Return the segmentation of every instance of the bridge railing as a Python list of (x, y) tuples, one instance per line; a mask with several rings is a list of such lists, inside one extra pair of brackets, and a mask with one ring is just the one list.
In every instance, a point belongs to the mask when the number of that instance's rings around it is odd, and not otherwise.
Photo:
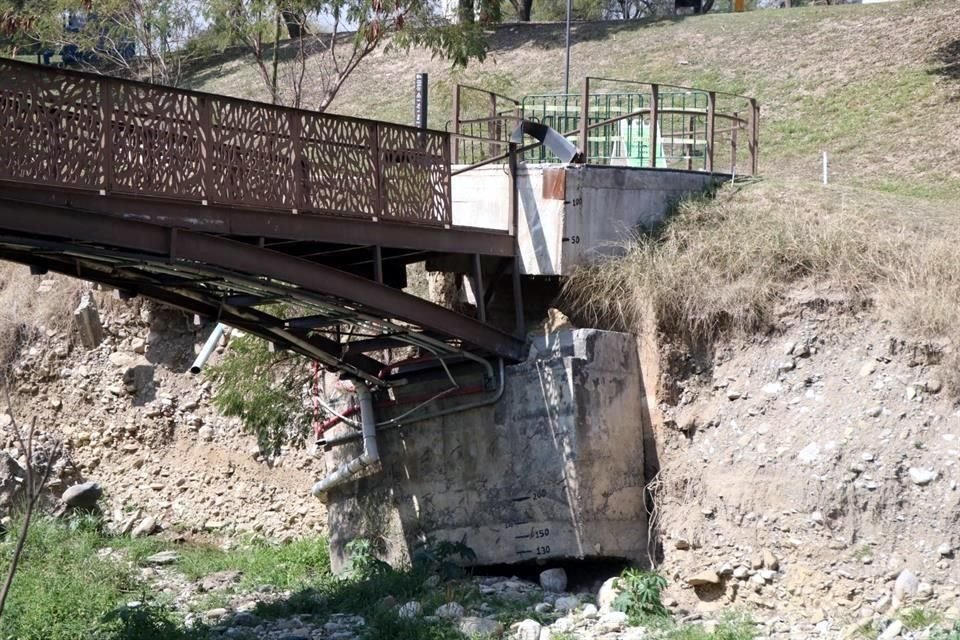
[(222, 205), (430, 225), (451, 226), (450, 147), (448, 134), (387, 123), (295, 109), (0, 59), (0, 180), (49, 187), (153, 197), (209, 205)]
[[(509, 133), (520, 119), (542, 122), (562, 133), (578, 146), (586, 163), (624, 165), (636, 167), (679, 169), (737, 175), (757, 175), (759, 168), (759, 105), (756, 99), (730, 93), (672, 85), (603, 78), (589, 77), (584, 79), (581, 93), (532, 96), (516, 101), (489, 92), (490, 112), (481, 118), (468, 111), (460, 97), (462, 89), (476, 93), (483, 91), (470, 87), (457, 87), (453, 116), (448, 126), (452, 131), (452, 156), (456, 163), (469, 166), (457, 169), (456, 174), (489, 163), (506, 163), (509, 155)], [(520, 147), (521, 159), (530, 162), (557, 162), (556, 158), (539, 142)], [(511, 101), (507, 108), (497, 108), (502, 101)]]

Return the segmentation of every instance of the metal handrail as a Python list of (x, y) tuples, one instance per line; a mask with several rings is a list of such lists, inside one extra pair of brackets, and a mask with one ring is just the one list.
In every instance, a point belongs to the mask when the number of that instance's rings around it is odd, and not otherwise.
[(322, 113), (71, 70), (55, 69), (0, 57), (0, 181), (66, 189), (153, 197), (202, 205), (218, 204), (264, 210), (339, 216), (434, 226), (452, 225), (449, 134), (443, 132), (341, 115)]

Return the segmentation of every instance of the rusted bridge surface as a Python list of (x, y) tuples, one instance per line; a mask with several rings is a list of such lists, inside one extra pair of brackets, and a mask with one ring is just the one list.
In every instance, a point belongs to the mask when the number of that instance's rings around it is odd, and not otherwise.
[(386, 123), (298, 110), (0, 59), (0, 257), (98, 282), (156, 299), (234, 325), (375, 383), (382, 382), (383, 363), (369, 355), (388, 347), (414, 345), (441, 358), (464, 352), (515, 359), (522, 357), (520, 340), (476, 318), (469, 317), (405, 293), (406, 265), (440, 254), (514, 263), (514, 240), (508, 233), (452, 227), (449, 134)]

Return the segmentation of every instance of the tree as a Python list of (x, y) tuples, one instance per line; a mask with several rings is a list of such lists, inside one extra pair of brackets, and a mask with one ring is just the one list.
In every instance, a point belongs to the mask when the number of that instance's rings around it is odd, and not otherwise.
[(9, 41), (12, 54), (25, 46), (39, 53), (45, 50), (62, 53), (66, 62), (91, 70), (129, 77), (143, 78), (155, 83), (177, 84), (190, 57), (198, 53), (197, 49), (186, 47), (187, 43), (202, 31), (192, 0), (101, 0), (95, 3), (90, 0), (0, 0), (0, 24)]
[[(344, 83), (364, 58), (379, 48), (403, 51), (413, 46), (423, 46), (457, 66), (464, 66), (471, 60), (485, 58), (486, 45), (481, 26), (471, 19), (453, 25), (436, 13), (428, 0), (211, 0), (207, 5), (207, 17), (222, 47), (240, 46), (255, 63), (261, 81), (274, 102), (323, 111), (328, 107)], [(319, 98), (308, 98), (304, 87), (310, 87), (319, 94)], [(284, 29), (290, 38), (285, 42), (280, 41)]]
[(34, 447), (36, 432), (36, 418), (34, 418), (25, 437), (18, 425), (9, 392), (5, 390), (8, 414), (11, 418), (10, 427), (17, 445), (24, 453), (24, 493), (24, 511), (17, 540), (4, 582), (0, 590), (0, 616), (2, 616), (27, 539), (34, 511), (50, 478), (56, 462), (62, 450), (62, 444), (57, 441), (41, 463), (42, 471), (36, 468), (38, 457)]

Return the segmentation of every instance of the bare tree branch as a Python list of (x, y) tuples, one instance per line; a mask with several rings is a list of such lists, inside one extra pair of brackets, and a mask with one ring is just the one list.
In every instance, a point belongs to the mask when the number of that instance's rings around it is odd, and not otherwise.
[(60, 456), (62, 445), (61, 441), (56, 441), (47, 457), (46, 464), (38, 481), (34, 464), (34, 441), (36, 433), (36, 418), (34, 417), (25, 441), (16, 419), (8, 388), (4, 392), (15, 440), (20, 448), (26, 452), (25, 473), (26, 507), (18, 538), (0, 595), (0, 617), (3, 612), (23, 550), (25, 546), (34, 510), (42, 494), (43, 489), (48, 483), (56, 461)]

